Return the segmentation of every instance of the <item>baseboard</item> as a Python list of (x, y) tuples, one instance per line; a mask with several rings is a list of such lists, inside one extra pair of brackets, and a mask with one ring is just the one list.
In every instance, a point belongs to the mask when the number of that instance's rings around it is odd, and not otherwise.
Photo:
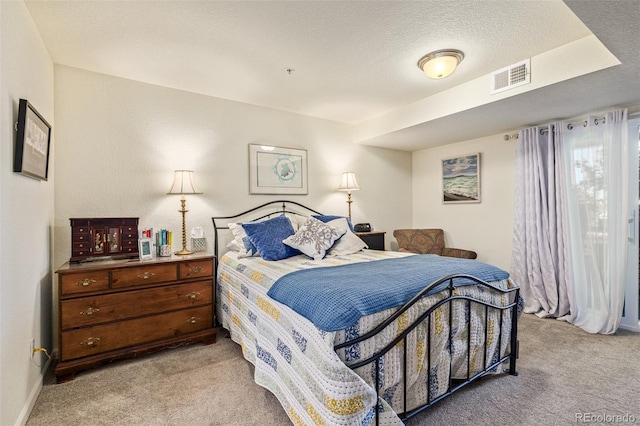
[(29, 394), (26, 402), (16, 421), (15, 426), (24, 426), (28, 419), (40, 393), (43, 387), (44, 380), (45, 376), (51, 365), (51, 360), (47, 359), (46, 363), (41, 369), (41, 376), (39, 380), (35, 383)]
[(637, 323), (635, 327), (632, 325), (626, 324), (622, 324), (618, 327), (621, 329), (634, 332), (640, 332), (640, 322), (638, 323)]

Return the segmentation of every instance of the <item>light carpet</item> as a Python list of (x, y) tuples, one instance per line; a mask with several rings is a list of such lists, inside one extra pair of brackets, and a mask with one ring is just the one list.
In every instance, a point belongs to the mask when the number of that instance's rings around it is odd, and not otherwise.
[[(518, 361), (518, 376), (498, 375), (485, 377), (408, 421), (408, 425), (533, 425), (612, 424), (616, 420), (633, 419), (640, 425), (640, 334), (623, 331), (611, 336), (589, 334), (565, 322), (524, 314), (519, 324), (520, 357)], [(27, 426), (52, 425), (160, 425), (164, 426), (183, 425), (286, 425), (291, 423), (278, 401), (271, 393), (253, 382), (253, 366), (242, 357), (240, 347), (220, 332), (217, 343), (208, 346), (196, 345), (173, 348), (140, 358), (116, 362), (96, 369), (78, 373), (74, 381), (59, 384), (49, 375), (28, 421)]]

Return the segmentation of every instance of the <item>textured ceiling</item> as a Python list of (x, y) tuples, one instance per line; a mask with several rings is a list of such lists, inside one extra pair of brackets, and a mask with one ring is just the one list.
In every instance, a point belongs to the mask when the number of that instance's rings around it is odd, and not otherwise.
[[(25, 1), (55, 63), (232, 100), (353, 124), (357, 136), (354, 142), (410, 150), (492, 134), (522, 126), (524, 119), (538, 121), (590, 111), (584, 109), (626, 104), (640, 104), (640, 89), (637, 78), (627, 81), (632, 70), (639, 71), (638, 54), (630, 55), (639, 39), (640, 2), (634, 0), (574, 2), (493, 0), (479, 1), (189, 1)], [(593, 33), (623, 65), (619, 66), (603, 65), (604, 70), (590, 73), (608, 75), (590, 82), (602, 93), (608, 84), (620, 93), (605, 100), (574, 91), (591, 90), (573, 81), (580, 72), (571, 70), (577, 61), (559, 64), (569, 83), (565, 93), (561, 75), (546, 85), (533, 85), (513, 95), (481, 100), (473, 92), (460, 89), (496, 70), (527, 58), (533, 58), (583, 39)], [(441, 48), (455, 48), (465, 52), (465, 59), (451, 77), (436, 81), (427, 79), (415, 65), (424, 54)], [(446, 97), (449, 92), (457, 102), (439, 116), (419, 106)], [(538, 98), (557, 100), (551, 107)], [(587, 63), (594, 55), (585, 54)]]

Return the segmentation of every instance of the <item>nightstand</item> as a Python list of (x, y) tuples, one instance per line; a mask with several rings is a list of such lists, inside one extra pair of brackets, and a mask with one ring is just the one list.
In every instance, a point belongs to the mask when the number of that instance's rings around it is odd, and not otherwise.
[(358, 232), (355, 234), (359, 237), (368, 245), (370, 249), (377, 250), (385, 250), (385, 232), (371, 231), (373, 232)]

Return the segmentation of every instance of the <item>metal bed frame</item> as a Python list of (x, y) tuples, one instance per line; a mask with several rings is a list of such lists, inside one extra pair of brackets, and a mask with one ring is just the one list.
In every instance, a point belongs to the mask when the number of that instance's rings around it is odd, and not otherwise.
[[(379, 418), (377, 414), (381, 409), (380, 387), (381, 359), (399, 343), (403, 342), (402, 356), (404, 365), (403, 378), (403, 409), (401, 413), (396, 413), (403, 422), (411, 418), (496, 369), (501, 364), (509, 362), (509, 368), (504, 372), (517, 377), (516, 362), (518, 355), (517, 331), (519, 287), (503, 290), (470, 275), (454, 274), (442, 278), (428, 285), (409, 301), (383, 322), (367, 333), (334, 346), (335, 351), (372, 339), (394, 323), (399, 317), (410, 309), (433, 288), (447, 282), (448, 296), (431, 307), (423, 313), (401, 333), (371, 357), (348, 365), (353, 370), (373, 363), (375, 367), (375, 391), (378, 396), (375, 425), (379, 425)], [(453, 313), (452, 305), (453, 301), (466, 301), (466, 309), (468, 313), (473, 303), (484, 307), (484, 345), (483, 369), (471, 376), (471, 333), (467, 331), (466, 361), (467, 373), (465, 379), (453, 379), (452, 357), (450, 357), (448, 374), (449, 380), (446, 392), (433, 398), (428, 391), (427, 403), (413, 409), (407, 410), (407, 337), (416, 327), (427, 321), (427, 343), (431, 344), (431, 319), (434, 311), (444, 305), (449, 304), (449, 323), (448, 349), (451, 354), (453, 341), (452, 331)], [(212, 217), (214, 229), (216, 265), (218, 257), (219, 230), (230, 228), (215, 221), (230, 221), (277, 206), (275, 211), (259, 213), (259, 216), (247, 221), (255, 221), (286, 213), (303, 216), (310, 214), (322, 214), (295, 201), (277, 200), (268, 202), (238, 214), (229, 216)], [(500, 314), (498, 341), (496, 351), (501, 352), (504, 320), (504, 312), (511, 310), (509, 345), (508, 353), (487, 365), (487, 337), (489, 309), (497, 310)], [(513, 293), (511, 301), (502, 307), (466, 296), (454, 294), (454, 281), (458, 279), (472, 280), (476, 285), (484, 287), (491, 291), (506, 295)], [(431, 366), (431, 352), (429, 347), (426, 348), (428, 382), (430, 382)], [(470, 330), (471, 315), (467, 315), (466, 328)], [(294, 210), (291, 206), (299, 207), (304, 213)], [(214, 307), (216, 298), (214, 291)]]

